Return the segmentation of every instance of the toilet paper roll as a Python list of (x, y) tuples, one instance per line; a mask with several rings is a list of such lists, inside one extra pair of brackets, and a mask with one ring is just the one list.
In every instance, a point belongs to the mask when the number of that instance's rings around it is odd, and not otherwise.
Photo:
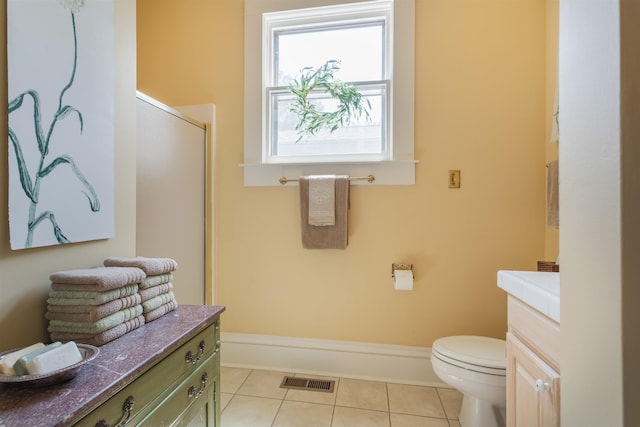
[(413, 290), (413, 270), (394, 270), (394, 286), (395, 290)]

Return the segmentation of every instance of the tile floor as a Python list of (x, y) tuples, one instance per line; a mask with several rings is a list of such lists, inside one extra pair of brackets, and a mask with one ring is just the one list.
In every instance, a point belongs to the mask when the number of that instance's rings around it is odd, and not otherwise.
[(282, 389), (280, 385), (284, 376), (297, 376), (293, 373), (221, 367), (222, 427), (379, 427), (461, 427), (457, 420), (462, 398), (461, 394), (454, 389), (415, 386), (354, 379), (296, 375), (304, 377), (336, 380), (333, 393), (303, 390)]

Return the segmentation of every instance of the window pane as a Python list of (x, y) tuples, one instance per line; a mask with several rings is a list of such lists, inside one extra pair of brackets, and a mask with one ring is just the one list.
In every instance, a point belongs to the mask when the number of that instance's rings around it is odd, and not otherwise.
[[(381, 154), (385, 153), (383, 117), (385, 117), (386, 91), (386, 85), (382, 84), (358, 88), (360, 92), (371, 106), (369, 119), (362, 117), (358, 119), (353, 119), (349, 125), (332, 132), (323, 129), (313, 136), (305, 136), (300, 139), (300, 135), (295, 128), (298, 122), (297, 116), (290, 111), (292, 96), (288, 91), (272, 90), (269, 94), (273, 114), (270, 121), (271, 127), (271, 156), (281, 157), (354, 155)], [(312, 95), (308, 98), (316, 105), (316, 110), (326, 112), (335, 111), (337, 107), (336, 101), (325, 93), (320, 92)]]
[(345, 25), (300, 31), (277, 31), (274, 36), (276, 50), (274, 63), (275, 69), (274, 78), (277, 79), (273, 86), (285, 86), (306, 67), (317, 68), (329, 60), (337, 60), (341, 62), (341, 68), (335, 75), (337, 79), (347, 82), (381, 80), (385, 79), (384, 72), (383, 50), (384, 44), (384, 21), (379, 21), (349, 26)]

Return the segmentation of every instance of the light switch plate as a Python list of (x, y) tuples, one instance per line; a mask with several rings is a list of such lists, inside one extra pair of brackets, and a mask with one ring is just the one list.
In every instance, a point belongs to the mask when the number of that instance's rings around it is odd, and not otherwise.
[(460, 188), (460, 181), (461, 177), (460, 170), (449, 170), (449, 188)]

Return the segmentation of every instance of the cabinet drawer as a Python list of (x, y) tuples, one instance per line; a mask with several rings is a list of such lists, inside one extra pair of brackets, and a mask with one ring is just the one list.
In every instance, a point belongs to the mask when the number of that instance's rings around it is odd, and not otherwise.
[[(219, 381), (218, 355), (216, 354), (205, 361), (203, 365), (188, 377), (151, 412), (141, 421), (140, 426), (165, 426), (179, 424), (191, 417), (197, 412), (200, 420), (197, 425), (210, 426), (215, 426), (215, 393), (216, 385)], [(191, 410), (196, 406), (200, 406), (197, 411)]]
[(508, 329), (531, 348), (547, 363), (557, 371), (560, 371), (560, 326), (558, 323), (532, 308), (515, 297), (508, 296)]
[(218, 322), (215, 322), (147, 371), (112, 397), (77, 424), (79, 426), (115, 426), (123, 420), (128, 419), (130, 424), (134, 424), (155, 407), (154, 401), (162, 398), (169, 393), (170, 387), (195, 371), (207, 360), (218, 351), (220, 343)]

